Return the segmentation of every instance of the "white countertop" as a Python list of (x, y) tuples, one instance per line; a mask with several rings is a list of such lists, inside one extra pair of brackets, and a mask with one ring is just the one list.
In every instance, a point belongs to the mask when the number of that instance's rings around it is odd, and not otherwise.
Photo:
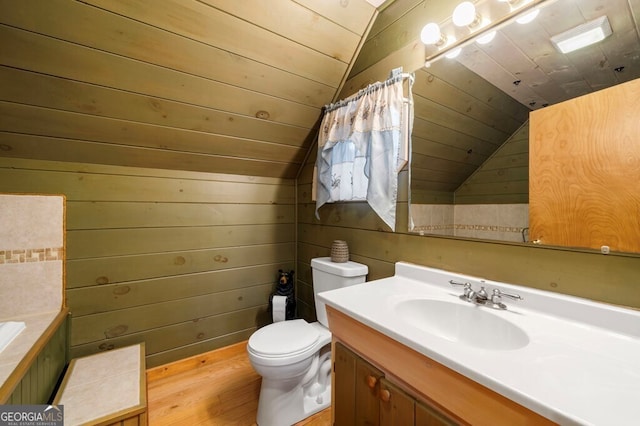
[[(399, 262), (396, 266), (396, 276), (322, 293), (317, 296), (327, 304), (372, 328), (561, 425), (635, 425), (639, 423), (638, 405), (640, 401), (640, 312), (574, 297), (557, 294)], [(435, 299), (468, 306), (472, 309), (481, 309), (507, 320), (527, 333), (530, 342), (522, 348), (506, 350), (483, 349), (437, 336), (410, 324), (393, 312), (399, 302), (410, 299)], [(458, 298), (463, 289), (449, 285), (450, 279), (471, 283), (475, 291), (484, 285), (490, 294), (493, 288), (520, 294), (525, 299), (521, 301), (502, 300), (509, 308), (503, 311), (473, 305)]]

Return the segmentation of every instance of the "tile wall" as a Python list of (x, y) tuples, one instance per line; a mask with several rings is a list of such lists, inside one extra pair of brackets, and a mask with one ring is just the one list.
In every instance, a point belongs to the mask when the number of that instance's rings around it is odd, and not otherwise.
[(13, 318), (18, 316), (57, 310), (61, 308), (63, 295), (64, 227), (64, 196), (0, 194), (0, 320)]
[(450, 205), (444, 204), (442, 205), (411, 205), (411, 213), (414, 224), (413, 231), (422, 234), (431, 234), (517, 242), (528, 241), (528, 204), (498, 204)]

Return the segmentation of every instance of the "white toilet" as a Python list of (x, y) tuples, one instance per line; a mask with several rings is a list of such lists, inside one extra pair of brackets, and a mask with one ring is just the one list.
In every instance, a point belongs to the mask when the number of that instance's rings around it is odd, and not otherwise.
[(292, 425), (331, 405), (331, 334), (328, 327), (325, 305), (315, 297), (317, 293), (361, 283), (365, 281), (368, 270), (367, 266), (355, 262), (335, 263), (328, 257), (311, 259), (315, 305), (318, 322), (309, 323), (301, 319), (273, 323), (258, 330), (250, 337), (247, 348), (251, 365), (262, 377), (257, 417), (257, 425), (262, 426), (275, 426)]

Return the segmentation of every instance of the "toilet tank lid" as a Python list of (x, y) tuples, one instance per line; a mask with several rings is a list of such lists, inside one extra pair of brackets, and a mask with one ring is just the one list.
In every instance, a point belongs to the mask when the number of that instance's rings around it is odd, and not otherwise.
[(315, 258), (311, 260), (311, 267), (315, 269), (335, 275), (345, 277), (351, 277), (367, 275), (368, 271), (368, 267), (365, 265), (351, 261), (340, 263), (332, 262), (330, 257), (323, 257), (319, 258)]

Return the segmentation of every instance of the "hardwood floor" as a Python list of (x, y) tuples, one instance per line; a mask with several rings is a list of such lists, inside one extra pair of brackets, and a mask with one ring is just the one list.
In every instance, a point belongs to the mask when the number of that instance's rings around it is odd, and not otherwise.
[[(261, 378), (251, 367), (246, 351), (246, 341), (214, 351), (147, 370), (149, 426), (178, 425), (225, 425), (249, 426), (255, 423)], [(295, 425), (298, 426), (331, 426), (331, 412), (329, 408)]]

